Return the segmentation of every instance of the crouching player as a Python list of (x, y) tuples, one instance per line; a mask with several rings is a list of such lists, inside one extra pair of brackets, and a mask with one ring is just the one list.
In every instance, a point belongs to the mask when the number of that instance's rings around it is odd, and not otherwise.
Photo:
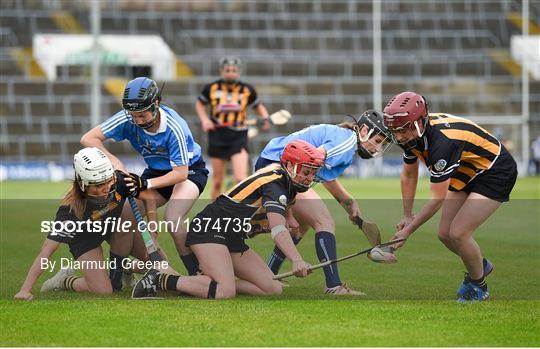
[[(467, 270), (464, 280), (457, 292), (459, 302), (482, 301), (490, 297), (485, 279), (493, 269), (492, 263), (483, 257), (479, 246), (473, 237), (474, 232), (502, 203), (507, 201), (517, 178), (517, 164), (501, 142), (481, 127), (466, 119), (447, 114), (428, 113), (428, 106), (424, 97), (413, 92), (404, 92), (395, 96), (389, 101), (384, 110), (384, 123), (394, 135), (396, 141), (404, 151), (403, 158), (404, 162), (401, 178), (401, 184), (404, 212), (404, 217), (398, 225), (398, 230), (393, 238), (407, 238), (436, 213), (442, 207), (438, 236), (447, 248), (460, 257)], [(430, 170), (430, 183), (431, 198), (417, 214), (412, 213), (418, 178), (419, 158)], [(401, 242), (395, 247), (401, 247), (405, 242)]]
[[(75, 261), (80, 262), (83, 277), (77, 277), (73, 275), (73, 270), (69, 268), (62, 269), (53, 277), (45, 281), (41, 289), (42, 292), (61, 289), (79, 292), (89, 292), (97, 294), (109, 294), (113, 292), (113, 288), (121, 288), (122, 268), (125, 257), (120, 257), (115, 261), (116, 269), (111, 269), (110, 273), (111, 281), (104, 266), (104, 258), (101, 245), (103, 241), (110, 240), (112, 252), (124, 242), (117, 239), (116, 234), (107, 229), (111, 225), (101, 224), (101, 228), (91, 229), (97, 225), (78, 224), (82, 231), (75, 231), (68, 229), (68, 225), (64, 224), (66, 230), (52, 231), (46, 238), (40, 252), (35, 259), (19, 292), (15, 295), (15, 299), (32, 300), (32, 287), (43, 272), (40, 261), (49, 259), (62, 243), (66, 243)], [(117, 182), (124, 181), (120, 173), (115, 174), (112, 164), (105, 154), (96, 148), (85, 148), (78, 152), (74, 157), (75, 180), (70, 190), (63, 199), (62, 204), (57, 212), (55, 223), (79, 223), (99, 220), (103, 222), (120, 217), (125, 199), (129, 192), (127, 187), (123, 186), (124, 190), (120, 193), (116, 189)], [(84, 267), (89, 266), (100, 266), (98, 267)]]
[(306, 191), (314, 182), (315, 175), (324, 164), (324, 154), (309, 143), (296, 139), (285, 147), (279, 164), (267, 167), (253, 174), (219, 197), (199, 213), (190, 223), (186, 241), (186, 245), (190, 246), (200, 263), (200, 267), (204, 275), (188, 276), (175, 276), (161, 273), (156, 270), (150, 270), (136, 285), (133, 290), (133, 298), (153, 297), (158, 289), (172, 291), (177, 291), (202, 298), (233, 298), (238, 293), (253, 295), (273, 295), (282, 293), (282, 283), (273, 279), (274, 274), (257, 254), (245, 244), (244, 240), (250, 229), (249, 221), (256, 212), (264, 210), (268, 219), (272, 238), (284, 253), (292, 262), (292, 270), (296, 276), (303, 277), (307, 275), (309, 265), (305, 263), (295, 246), (287, 227), (288, 207), (293, 203), (297, 193)]
[[(358, 118), (354, 118), (354, 122), (348, 122), (338, 125), (324, 124), (314, 125), (303, 129), (286, 136), (272, 139), (263, 150), (255, 166), (256, 170), (275, 162), (279, 161), (279, 156), (287, 143), (293, 140), (303, 140), (320, 149), (325, 155), (325, 162), (324, 166), (317, 175), (318, 179), (347, 212), (351, 221), (355, 222), (361, 215), (358, 203), (339, 181), (338, 177), (351, 165), (356, 153), (363, 159), (370, 159), (380, 157), (391, 143), (391, 135), (385, 127), (382, 113), (375, 110), (367, 110)], [(297, 203), (291, 208), (299, 227), (298, 232), (293, 239), (296, 245), (311, 227), (315, 232), (315, 242), (316, 252), (320, 262), (324, 262), (337, 257), (337, 250), (335, 232), (335, 222), (327, 206), (315, 190), (311, 189), (297, 196)], [(328, 265), (323, 268), (326, 282), (325, 294), (333, 296), (347, 295), (364, 296), (363, 292), (352, 289), (341, 281), (337, 265)], [(268, 262), (270, 268), (276, 275), (284, 261), (284, 256), (279, 246), (275, 246)], [(395, 261), (395, 256), (391, 253), (384, 253), (385, 261)]]

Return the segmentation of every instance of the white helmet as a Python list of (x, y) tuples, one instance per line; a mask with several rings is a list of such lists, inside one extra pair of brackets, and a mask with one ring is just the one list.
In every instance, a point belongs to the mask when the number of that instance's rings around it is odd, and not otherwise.
[(114, 174), (114, 169), (110, 160), (102, 151), (94, 147), (89, 147), (81, 150), (74, 155), (74, 162), (75, 178), (81, 189), (84, 193), (88, 185), (101, 184), (106, 182), (113, 178)]

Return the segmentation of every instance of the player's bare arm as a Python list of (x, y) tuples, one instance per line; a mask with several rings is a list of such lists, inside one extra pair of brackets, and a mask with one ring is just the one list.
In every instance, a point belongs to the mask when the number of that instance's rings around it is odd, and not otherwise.
[(33, 300), (32, 289), (36, 281), (37, 281), (44, 271), (41, 266), (41, 262), (43, 258), (49, 259), (58, 248), (60, 243), (49, 239), (45, 239), (40, 252), (36, 257), (33, 263), (28, 272), (25, 280), (18, 293), (14, 297), (15, 299), (26, 300)]
[(208, 132), (214, 130), (215, 126), (208, 116), (207, 112), (206, 107), (201, 101), (197, 100), (195, 105), (195, 109), (201, 123), (201, 126), (204, 132)]
[(271, 126), (269, 118), (269, 114), (267, 109), (264, 105), (263, 103), (259, 103), (256, 107), (255, 109), (261, 119), (261, 120), (266, 121), (262, 123), (262, 128), (265, 132), (269, 130)]
[(361, 212), (357, 201), (353, 199), (352, 195), (345, 189), (338, 179), (335, 180), (324, 182), (323, 185), (332, 195), (340, 204), (346, 211), (349, 215), (349, 219), (354, 223), (355, 217), (361, 217)]
[(90, 130), (82, 136), (80, 142), (82, 146), (87, 147), (95, 147), (101, 150), (111, 161), (115, 170), (119, 170), (123, 172), (128, 173), (128, 172), (124, 164), (115, 156), (107, 150), (103, 143), (106, 139), (99, 125)]
[(293, 242), (289, 232), (285, 226), (286, 222), (285, 217), (277, 213), (269, 212), (267, 215), (272, 236), (276, 244), (283, 252), (287, 258), (291, 259), (293, 274), (299, 277), (307, 277), (309, 264), (305, 263)]
[(401, 190), (403, 202), (403, 214), (404, 216), (401, 221), (397, 224), (396, 228), (398, 231), (402, 229), (411, 223), (414, 218), (413, 209), (418, 179), (418, 173), (419, 163), (417, 160), (414, 164), (410, 164), (404, 163), (403, 168), (400, 179), (401, 183)]
[[(414, 218), (409, 225), (400, 230), (394, 235), (393, 239), (403, 238), (407, 238), (432, 217), (441, 207), (448, 191), (450, 179), (446, 180), (446, 181), (438, 183), (431, 183), (430, 187), (431, 197), (420, 211)], [(396, 249), (400, 247), (405, 243), (404, 242), (394, 245)]]

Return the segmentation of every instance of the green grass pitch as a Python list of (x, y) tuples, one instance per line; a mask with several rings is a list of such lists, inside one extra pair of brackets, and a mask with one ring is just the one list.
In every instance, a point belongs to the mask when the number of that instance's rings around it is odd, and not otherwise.
[[(540, 346), (540, 192), (540, 178), (519, 178), (510, 202), (504, 205), (474, 234), (484, 253), (495, 263), (495, 270), (488, 279), (492, 300), (479, 304), (457, 304), (454, 293), (462, 279), (464, 269), (459, 260), (437, 240), (437, 217), (422, 227), (398, 253), (399, 263), (392, 265), (375, 264), (361, 256), (339, 264), (341, 280), (368, 294), (365, 298), (330, 298), (323, 295), (324, 275), (320, 270), (305, 279), (292, 279), (281, 297), (261, 298), (242, 296), (232, 300), (212, 301), (172, 296), (160, 301), (132, 301), (128, 291), (109, 297), (97, 298), (82, 294), (64, 293), (39, 294), (41, 283), (51, 275), (46, 272), (34, 288), (34, 300), (30, 302), (13, 301), (13, 296), (20, 286), (32, 261), (39, 250), (44, 237), (40, 230), (40, 221), (53, 219), (61, 196), (68, 187), (67, 183), (1, 182), (0, 250), (0, 346), (519, 346)], [(390, 239), (396, 222), (402, 217), (398, 178), (360, 180), (343, 179), (345, 187), (356, 196), (366, 217), (377, 222), (383, 231), (383, 239)], [(344, 214), (335, 206), (338, 254), (343, 255), (367, 248), (368, 244), (362, 233), (348, 222)], [(259, 236), (247, 242), (266, 260), (273, 243), (269, 236)], [(313, 241), (313, 231), (298, 245), (305, 259), (313, 264), (317, 262)], [(170, 237), (163, 234), (159, 239), (170, 257), (176, 255)], [(427, 198), (427, 178), (420, 181), (418, 198)], [(174, 267), (183, 272), (179, 259), (171, 258)], [(54, 257), (69, 256), (67, 249), (63, 248)]]

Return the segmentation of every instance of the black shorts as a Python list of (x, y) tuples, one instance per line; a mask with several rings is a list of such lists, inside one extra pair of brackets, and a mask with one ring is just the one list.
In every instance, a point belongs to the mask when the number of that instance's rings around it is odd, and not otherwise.
[(247, 130), (235, 130), (228, 128), (221, 128), (208, 132), (208, 155), (211, 157), (229, 160), (232, 155), (239, 153), (244, 149), (248, 150), (247, 146), (248, 142)]
[(255, 165), (255, 171), (257, 171), (260, 169), (272, 164), (278, 163), (280, 162), (270, 160), (262, 157), (259, 157), (256, 162)]
[(482, 195), (499, 202), (505, 202), (509, 201), (509, 196), (516, 182), (518, 172), (516, 162), (507, 150), (503, 148), (500, 155), (493, 165), (493, 167), (480, 174), (467, 184), (461, 191), (468, 193), (474, 192)]
[[(206, 168), (204, 160), (202, 158), (192, 165), (189, 166), (188, 171), (188, 177), (187, 179), (194, 183), (198, 187), (199, 195), (203, 192), (207, 182), (209, 172)], [(141, 177), (145, 179), (149, 179), (162, 176), (166, 174), (172, 170), (157, 170), (149, 168), (146, 168), (141, 176)], [(154, 189), (166, 199), (169, 200), (172, 194), (174, 186), (172, 186)]]
[(248, 221), (257, 209), (249, 206), (237, 203), (222, 195), (212, 203), (208, 205), (190, 221), (187, 234), (186, 242), (186, 246), (209, 243), (214, 243), (227, 246), (230, 253), (242, 253), (248, 250), (249, 246), (244, 242), (251, 227)]
[(105, 241), (108, 241), (110, 234), (103, 235), (99, 234), (85, 234), (86, 236), (84, 238), (80, 237), (76, 237), (73, 242), (69, 242), (67, 243), (69, 247), (70, 252), (75, 260), (76, 260), (85, 253), (98, 247)]

